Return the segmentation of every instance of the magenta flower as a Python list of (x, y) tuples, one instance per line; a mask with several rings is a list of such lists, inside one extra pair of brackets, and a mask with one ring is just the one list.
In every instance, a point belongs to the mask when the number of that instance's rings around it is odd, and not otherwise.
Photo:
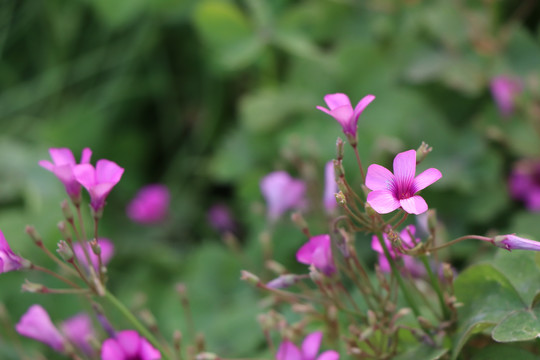
[(334, 94), (327, 94), (324, 99), (329, 109), (327, 109), (321, 106), (317, 106), (318, 109), (333, 117), (341, 124), (344, 134), (356, 138), (358, 118), (364, 110), (376, 97), (372, 95), (367, 95), (359, 101), (354, 110), (348, 97), (348, 96), (342, 93), (338, 93)]
[(159, 351), (152, 346), (146, 339), (142, 337), (134, 330), (123, 330), (125, 331), (118, 332), (114, 338), (109, 338), (103, 342), (101, 350), (101, 360), (156, 360), (161, 359), (161, 355)]
[(102, 159), (98, 161), (95, 168), (90, 164), (82, 164), (74, 167), (73, 172), (76, 179), (89, 193), (91, 201), (91, 206), (95, 212), (99, 212), (104, 207), (106, 198), (112, 189), (120, 180), (124, 170), (115, 163), (111, 161)]
[[(70, 149), (66, 148), (50, 148), (49, 152), (53, 162), (46, 160), (42, 160), (38, 162), (39, 165), (55, 174), (60, 181), (64, 184), (67, 194), (75, 201), (79, 199), (80, 193), (80, 185), (74, 176), (73, 169), (77, 164), (74, 156)], [(81, 164), (85, 164), (89, 163), (92, 152), (88, 147), (82, 150), (81, 160)]]
[(221, 233), (234, 233), (237, 226), (233, 216), (230, 209), (226, 205), (222, 204), (215, 204), (207, 211), (207, 219), (210, 225), (216, 230)]
[(164, 185), (156, 184), (146, 186), (139, 190), (134, 199), (129, 204), (127, 208), (127, 214), (130, 219), (141, 224), (155, 224), (164, 220), (168, 215), (170, 200), (170, 194), (168, 188)]
[(13, 252), (10, 247), (1, 230), (0, 233), (0, 273), (2, 273), (11, 271), (18, 270), (24, 266), (23, 264), (24, 260)]
[(304, 203), (304, 196), (306, 189), (304, 182), (293, 178), (285, 171), (277, 171), (269, 174), (262, 179), (260, 183), (261, 191), (268, 205), (268, 215), (271, 220), (276, 220), (285, 212), (290, 209), (301, 207)]
[(337, 205), (335, 195), (338, 191), (338, 187), (335, 178), (333, 161), (328, 161), (325, 166), (325, 187), (324, 191), (323, 204), (325, 209), (327, 213), (332, 213), (336, 209)]
[(91, 355), (93, 351), (90, 341), (93, 338), (95, 338), (95, 334), (91, 319), (87, 314), (80, 313), (64, 321), (61, 325), (61, 330), (70, 343), (74, 345), (87, 355)]
[(331, 237), (327, 234), (322, 234), (310, 238), (308, 242), (299, 249), (296, 254), (297, 261), (301, 263), (314, 266), (326, 275), (331, 276), (336, 270), (336, 266), (333, 259), (331, 245)]
[(52, 322), (47, 312), (39, 305), (32, 305), (25, 314), (21, 317), (20, 321), (16, 324), (15, 328), (18, 333), (22, 335), (36, 340), (42, 342), (59, 352), (63, 352), (65, 340), (61, 334)]
[[(101, 250), (101, 254), (102, 264), (104, 265), (108, 264), (114, 253), (114, 247), (113, 243), (109, 240), (105, 238), (99, 238), (97, 242)], [(73, 246), (73, 250), (77, 260), (87, 268), (88, 268), (88, 263), (81, 244), (77, 242)], [(99, 259), (97, 255), (93, 251), (90, 245), (87, 242), (87, 250), (89, 254), (92, 264), (95, 270), (99, 273)]]
[(501, 114), (505, 117), (509, 116), (513, 113), (515, 104), (516, 97), (523, 91), (523, 85), (520, 79), (505, 76), (496, 76), (491, 81), (490, 87), (492, 94)]
[(513, 250), (525, 250), (540, 251), (540, 242), (524, 238), (519, 237), (513, 234), (506, 235), (500, 235), (495, 237), (491, 242), (496, 246), (510, 251)]
[(322, 332), (314, 332), (308, 335), (307, 335), (302, 344), (301, 348), (299, 348), (294, 344), (288, 340), (283, 340), (276, 354), (276, 360), (339, 360), (340, 355), (335, 350), (328, 350), (317, 356), (323, 336)]
[(416, 150), (410, 150), (397, 154), (393, 162), (394, 174), (382, 166), (375, 164), (370, 165), (367, 172), (365, 185), (371, 190), (367, 197), (367, 201), (372, 208), (377, 212), (381, 214), (385, 214), (393, 211), (401, 207), (408, 213), (417, 215), (425, 212), (428, 208), (427, 204), (423, 198), (415, 194), (440, 179), (442, 175), (439, 170), (432, 168), (426, 170), (415, 177), (416, 167)]
[(524, 201), (528, 210), (535, 212), (540, 212), (540, 160), (526, 159), (520, 161), (515, 164), (509, 179), (509, 189), (513, 198)]

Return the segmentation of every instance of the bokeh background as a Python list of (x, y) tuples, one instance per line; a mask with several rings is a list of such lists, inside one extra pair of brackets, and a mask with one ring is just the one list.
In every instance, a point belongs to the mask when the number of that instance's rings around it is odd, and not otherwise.
[[(62, 216), (58, 203), (65, 198), (63, 188), (53, 175), (37, 165), (38, 160), (49, 158), (48, 147), (69, 147), (78, 157), (84, 146), (93, 149), (93, 161), (106, 157), (125, 168), (125, 175), (109, 197), (100, 233), (115, 242), (116, 254), (110, 265), (110, 286), (130, 307), (151, 309), (169, 339), (174, 329), (182, 329), (188, 342), (194, 339), (174, 288), (176, 283), (186, 283), (196, 329), (206, 335), (207, 349), (228, 357), (270, 356), (255, 317), (263, 308), (257, 293), (239, 280), (240, 268), (261, 272), (261, 238), (271, 233), (275, 258), (295, 271), (305, 270), (294, 262), (294, 252), (305, 240), (286, 216), (272, 227), (267, 223), (258, 181), (269, 172), (282, 169), (309, 182), (310, 205), (305, 214), (313, 233), (327, 232), (321, 202), (324, 164), (335, 156), (335, 142), (342, 130), (334, 120), (316, 109), (326, 93), (345, 92), (354, 103), (368, 93), (377, 96), (359, 120), (359, 150), (365, 164), (376, 162), (389, 167), (395, 153), (427, 143), (435, 148), (421, 166), (439, 168), (445, 176), (423, 194), (445, 225), (448, 238), (470, 233), (517, 232), (540, 240), (540, 216), (509, 195), (508, 180), (516, 161), (540, 156), (538, 131), (540, 122), (540, 5), (534, 0), (497, 1), (395, 0), (119, 0), (30, 1), (2, 0), (0, 6), (0, 227), (15, 251), (43, 265), (50, 264), (24, 233), (25, 224), (34, 224), (52, 250), (61, 236), (55, 226)], [(89, 307), (75, 297), (20, 294), (20, 285), (25, 278), (51, 285), (57, 284), (36, 274), (13, 272), (0, 276), (0, 298), (15, 323), (31, 304), (40, 302), (57, 322)], [(150, 183), (166, 183), (172, 194), (170, 216), (159, 226), (136, 225), (126, 217), (125, 208), (139, 188)], [(502, 116), (490, 91), (490, 81), (500, 75), (510, 76), (524, 84), (511, 116)], [(38, 348), (50, 360), (58, 357), (43, 346), (12, 333), (9, 324), (0, 332), (0, 359), (19, 359), (18, 344), (22, 342), (28, 355)], [(446, 255), (458, 269), (493, 252), (490, 248), (474, 242), (456, 246)], [(209, 210), (216, 204), (228, 210), (234, 222), (223, 228), (209, 221)], [(361, 189), (353, 154), (348, 148), (345, 161), (351, 183)], [(224, 230), (234, 231), (244, 255), (235, 255), (223, 241)], [(366, 259), (374, 258), (367, 239), (364, 243)], [(119, 319), (118, 328), (128, 327)]]

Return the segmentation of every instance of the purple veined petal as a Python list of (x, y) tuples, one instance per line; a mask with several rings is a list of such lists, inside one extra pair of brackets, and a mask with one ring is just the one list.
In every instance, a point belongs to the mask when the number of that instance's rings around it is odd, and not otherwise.
[(319, 355), (316, 360), (339, 360), (340, 356), (339, 353), (334, 350), (327, 350)]
[(395, 176), (399, 191), (405, 191), (410, 188), (413, 183), (415, 177), (416, 165), (416, 150), (410, 150), (397, 154), (393, 163), (394, 176)]
[(66, 148), (50, 148), (49, 153), (53, 161), (53, 162), (56, 166), (65, 165), (75, 165), (76, 161), (73, 154), (70, 149)]
[(89, 163), (91, 158), (92, 152), (90, 148), (84, 148), (82, 151), (81, 157), (80, 164), (85, 164)]
[(331, 111), (338, 107), (347, 106), (352, 110), (352, 106), (350, 100), (348, 96), (342, 93), (336, 93), (334, 94), (329, 94), (325, 95), (324, 99), (327, 105)]
[(90, 164), (81, 164), (73, 167), (73, 173), (77, 181), (83, 186), (88, 189), (96, 184), (96, 180), (95, 171), (94, 167)]
[(379, 214), (386, 214), (391, 212), (395, 210), (400, 207), (400, 203), (389, 190), (376, 190), (369, 193), (367, 197), (367, 201), (372, 208)]
[(125, 354), (120, 346), (114, 338), (109, 338), (103, 342), (101, 349), (101, 360), (128, 360)]
[(420, 196), (416, 195), (405, 199), (401, 199), (399, 202), (404, 211), (405, 211), (410, 214), (413, 214), (418, 215), (428, 210), (428, 206), (424, 199)]
[(105, 183), (103, 182), (111, 183), (114, 185), (119, 182), (124, 171), (124, 169), (119, 166), (114, 162), (104, 159), (102, 159), (97, 162), (96, 167), (96, 181), (99, 183)]
[(354, 109), (353, 116), (357, 119), (367, 106), (375, 99), (374, 95), (369, 94), (360, 100)]
[(302, 348), (303, 360), (315, 360), (317, 354), (319, 350), (323, 335), (323, 333), (319, 331), (307, 335), (302, 344)]
[(417, 192), (425, 188), (430, 185), (439, 180), (442, 176), (441, 172), (437, 169), (433, 168), (429, 168), (418, 175), (414, 180), (413, 184), (414, 192)]
[(395, 185), (395, 176), (387, 169), (377, 164), (373, 164), (368, 167), (365, 184), (370, 190), (391, 190)]
[(276, 354), (276, 360), (303, 360), (302, 355), (299, 349), (291, 342), (287, 340), (283, 340)]

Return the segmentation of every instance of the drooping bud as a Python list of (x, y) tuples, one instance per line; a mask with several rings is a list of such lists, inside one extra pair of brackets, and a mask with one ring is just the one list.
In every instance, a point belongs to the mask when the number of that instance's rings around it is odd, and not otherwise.
[(510, 251), (513, 250), (525, 250), (540, 251), (540, 242), (515, 236), (514, 234), (508, 234), (506, 235), (501, 235), (497, 236), (492, 239), (492, 243), (496, 246)]

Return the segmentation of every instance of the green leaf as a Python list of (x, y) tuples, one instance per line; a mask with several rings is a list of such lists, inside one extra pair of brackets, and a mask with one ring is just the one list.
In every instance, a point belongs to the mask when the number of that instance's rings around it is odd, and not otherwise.
[(425, 360), (435, 360), (439, 359), (448, 352), (448, 349), (433, 348), (433, 347), (426, 345), (420, 345), (408, 351), (393, 358), (393, 360), (416, 360), (420, 359)]
[(495, 341), (502, 342), (508, 342), (532, 340), (540, 336), (540, 323), (539, 319), (540, 313), (540, 309), (537, 308), (533, 310), (518, 310), (512, 313), (497, 325), (493, 330), (492, 337)]
[(537, 356), (530, 353), (523, 349), (507, 345), (499, 344), (488, 346), (479, 350), (477, 354), (474, 354), (471, 358), (471, 360), (482, 360), (505, 359), (535, 360), (539, 358)]

